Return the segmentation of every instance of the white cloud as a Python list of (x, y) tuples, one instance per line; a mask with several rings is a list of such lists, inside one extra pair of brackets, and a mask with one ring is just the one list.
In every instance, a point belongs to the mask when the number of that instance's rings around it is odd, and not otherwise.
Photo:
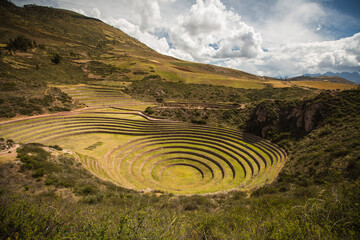
[(148, 45), (151, 48), (161, 53), (166, 54), (169, 50), (169, 46), (165, 38), (159, 38), (147, 32), (140, 31), (140, 27), (122, 18), (118, 19), (110, 18), (105, 21), (109, 24), (120, 29), (129, 35)]
[(72, 8), (71, 10), (78, 13), (83, 15), (87, 15), (84, 10), (80, 9), (78, 9)]
[(241, 58), (251, 58), (255, 57), (261, 53), (261, 38), (260, 34), (255, 32), (253, 28), (242, 22), (240, 16), (231, 10), (227, 10), (225, 6), (218, 0), (197, 0), (196, 4), (191, 7), (187, 15), (179, 17), (176, 25), (170, 31), (170, 39), (174, 48), (171, 52), (172, 55), (179, 57), (187, 54), (197, 61), (211, 61), (212, 59)]
[(141, 31), (154, 30), (159, 23), (160, 23), (161, 19), (160, 9), (157, 1), (144, 1), (142, 5), (143, 5), (141, 12), (141, 20), (140, 29)]
[(98, 20), (101, 16), (100, 10), (97, 8), (93, 8), (90, 12), (90, 16), (96, 18), (98, 18)]
[(71, 10), (83, 15), (85, 15), (91, 17), (100, 19), (101, 15), (101, 13), (99, 9), (98, 8), (94, 8), (88, 11), (83, 11), (85, 10), (81, 9), (72, 8)]
[(270, 5), (268, 11), (273, 14), (268, 15), (263, 25), (259, 25), (258, 27), (264, 39), (264, 47), (269, 48), (293, 42), (297, 42), (300, 43), (305, 42), (320, 41), (324, 39), (320, 33), (316, 31), (316, 27), (324, 20), (325, 14), (324, 10), (319, 3), (314, 2), (307, 0), (294, 0), (290, 1), (286, 0), (276, 0), (273, 5)]
[(316, 28), (316, 30), (317, 32), (321, 30), (322, 28), (323, 27), (319, 24)]
[(277, 76), (291, 76), (300, 75), (306, 73), (324, 73), (328, 71), (337, 72), (345, 71), (352, 72), (360, 69), (360, 33), (353, 36), (334, 41), (312, 42), (313, 43), (291, 44), (283, 45), (282, 47), (270, 49), (269, 52), (262, 54), (262, 56), (256, 59), (252, 59), (246, 62), (240, 59), (232, 59), (226, 63), (229, 67), (240, 68), (260, 75)]
[[(261, 75), (276, 76), (292, 76), (307, 73), (320, 73), (328, 71), (338, 72), (347, 71), (359, 71), (360, 53), (359, 34), (346, 38), (339, 39), (332, 29), (341, 29), (345, 26), (359, 24), (359, 20), (332, 9), (326, 8), (321, 0), (259, 0), (255, 1), (241, 0), (113, 0), (100, 1), (92, 0), (83, 1), (53, 0), (50, 5), (74, 10), (85, 15), (98, 18), (122, 30), (157, 51), (186, 60), (210, 63), (238, 69)], [(31, 2), (31, 0), (16, 0), (23, 2)], [(41, 4), (42, 0), (34, 0)]]

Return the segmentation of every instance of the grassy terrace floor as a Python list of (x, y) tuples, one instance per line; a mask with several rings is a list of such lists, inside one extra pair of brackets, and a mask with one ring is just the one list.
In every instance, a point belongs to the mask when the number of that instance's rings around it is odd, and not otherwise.
[(122, 93), (120, 88), (108, 87), (102, 87), (82, 85), (72, 85), (62, 86), (64, 85), (58, 86), (54, 85), (54, 87), (58, 87), (65, 92), (75, 100), (80, 102), (86, 105), (87, 107), (92, 108), (120, 107), (137, 107), (137, 109), (143, 110), (145, 105), (148, 106), (149, 104), (132, 99), (131, 97), (127, 95)]
[(85, 103), (89, 107), (85, 110), (15, 120), (1, 123), (0, 128), (3, 138), (10, 139), (20, 143), (40, 142), (49, 145), (58, 145), (72, 154), (90, 171), (98, 177), (112, 182), (124, 187), (143, 191), (158, 190), (179, 194), (201, 194), (218, 192), (232, 189), (249, 190), (273, 181), (282, 167), (286, 158), (284, 151), (275, 145), (258, 137), (233, 130), (148, 118), (139, 111), (149, 105), (135, 101), (115, 89), (82, 86), (62, 87), (67, 93), (78, 101)]

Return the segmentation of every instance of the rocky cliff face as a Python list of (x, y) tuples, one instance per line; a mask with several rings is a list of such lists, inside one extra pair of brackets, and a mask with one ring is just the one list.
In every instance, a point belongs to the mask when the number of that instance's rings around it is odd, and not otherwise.
[(308, 133), (317, 127), (327, 115), (327, 110), (324, 103), (320, 101), (304, 101), (306, 102), (298, 101), (274, 101), (266, 100), (259, 104), (256, 108), (248, 122), (248, 131), (252, 132), (265, 138), (270, 138), (282, 132), (288, 132), (295, 137), (301, 137)]

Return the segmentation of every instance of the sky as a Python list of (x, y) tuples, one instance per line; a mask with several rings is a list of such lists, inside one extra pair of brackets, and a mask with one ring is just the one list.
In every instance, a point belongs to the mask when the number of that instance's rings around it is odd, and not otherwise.
[(85, 15), (97, 18), (123, 31), (161, 53), (185, 60), (218, 65), (237, 69), (262, 76), (285, 77), (291, 77), (306, 74), (333, 72), (360, 72), (360, 0), (354, 0), (101, 0), (12, 0), (19, 6), (26, 4), (34, 4), (72, 10)]

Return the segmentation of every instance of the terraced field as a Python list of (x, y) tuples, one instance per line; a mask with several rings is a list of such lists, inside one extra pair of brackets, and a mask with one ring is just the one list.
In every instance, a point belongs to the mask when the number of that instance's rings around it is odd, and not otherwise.
[(148, 104), (131, 99), (128, 95), (123, 94), (119, 88), (106, 87), (102, 87), (82, 85), (70, 85), (68, 86), (54, 86), (59, 88), (70, 96), (75, 100), (80, 102), (91, 108), (97, 108), (116, 107), (137, 106), (148, 105)]
[[(22, 143), (38, 142), (50, 145), (58, 145), (67, 150), (83, 163), (85, 167), (98, 177), (111, 181), (126, 188), (146, 191), (154, 189), (179, 194), (197, 194), (210, 193), (235, 189), (248, 190), (274, 180), (284, 163), (286, 156), (283, 150), (267, 141), (252, 135), (233, 130), (149, 118), (137, 110), (114, 108), (93, 109), (99, 106), (96, 101), (90, 102), (93, 92), (99, 90), (91, 88), (70, 89), (67, 93), (71, 94), (81, 92), (79, 99), (86, 99), (87, 103), (93, 107), (86, 110), (35, 117), (1, 123), (0, 128), (2, 137)], [(123, 106), (124, 102), (117, 99), (112, 105)], [(91, 92), (90, 97), (85, 94), (85, 90)], [(129, 103), (134, 103), (132, 99), (128, 98)]]

